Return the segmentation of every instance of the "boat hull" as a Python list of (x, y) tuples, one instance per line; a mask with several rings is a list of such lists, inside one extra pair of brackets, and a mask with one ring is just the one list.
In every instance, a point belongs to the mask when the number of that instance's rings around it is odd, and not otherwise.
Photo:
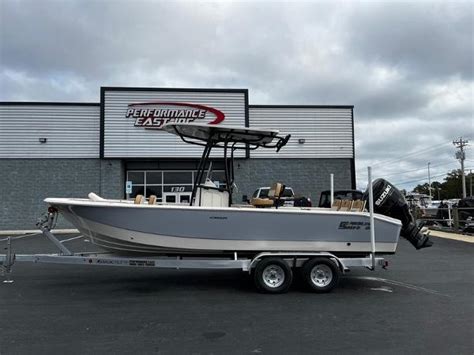
[[(351, 212), (339, 212), (326, 209), (283, 208), (277, 209), (235, 208), (209, 208), (185, 206), (154, 205), (133, 205), (124, 203), (76, 202), (71, 199), (47, 199), (46, 202), (55, 207), (83, 234), (89, 237), (93, 243), (107, 249), (122, 252), (157, 253), (205, 253), (275, 251), (325, 251), (339, 253), (367, 253), (371, 251), (369, 213)], [(401, 223), (397, 220), (377, 214), (375, 220), (376, 242), (376, 253), (394, 253), (397, 246)]]

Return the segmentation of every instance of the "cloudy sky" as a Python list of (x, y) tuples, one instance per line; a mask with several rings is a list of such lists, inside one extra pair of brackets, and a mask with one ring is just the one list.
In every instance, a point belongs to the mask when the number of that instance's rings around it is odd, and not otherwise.
[[(347, 104), (355, 106), (356, 161), (359, 187), (365, 186), (367, 165), (372, 165), (376, 176), (384, 176), (402, 188), (409, 188), (427, 181), (427, 166), (430, 161), (433, 180), (441, 180), (446, 171), (460, 167), (454, 156), (453, 139), (463, 136), (474, 144), (474, 125), (473, 36), (474, 2), (368, 2), (229, 2), (121, 1), (93, 0), (71, 1), (32, 1), (0, 0), (0, 101), (64, 101), (99, 102), (99, 86), (213, 87), (249, 88), (250, 104)], [(474, 148), (467, 149), (466, 167), (474, 169)]]

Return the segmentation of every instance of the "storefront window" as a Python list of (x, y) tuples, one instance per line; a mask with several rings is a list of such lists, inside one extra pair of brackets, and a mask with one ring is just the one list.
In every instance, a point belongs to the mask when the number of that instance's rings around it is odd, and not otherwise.
[(146, 193), (147, 193), (146, 197), (153, 195), (157, 196), (157, 198), (161, 198), (162, 196), (162, 186), (151, 186), (147, 185), (146, 189)]
[(164, 172), (164, 184), (192, 184), (193, 182), (192, 178), (193, 180), (192, 172), (187, 171), (183, 172), (179, 171), (181, 172)]
[[(196, 175), (196, 171), (163, 171), (153, 170), (143, 171), (131, 170), (127, 172), (127, 181), (132, 181), (132, 193), (127, 197), (134, 198), (138, 193), (148, 198), (152, 195), (157, 196), (158, 202), (177, 203), (189, 203), (190, 197), (192, 191), (194, 179)], [(223, 187), (224, 171), (213, 171), (211, 177), (213, 181)]]
[(133, 185), (142, 184), (144, 184), (144, 172), (142, 171), (134, 171), (132, 172), (128, 172), (127, 176), (127, 180), (130, 181), (132, 181)]
[(131, 193), (130, 197), (133, 198), (140, 194), (140, 195), (144, 195), (144, 186), (142, 185), (133, 185), (132, 188), (132, 195)]
[(146, 174), (146, 181), (147, 185), (151, 184), (156, 185), (161, 185), (162, 183), (162, 172), (160, 171), (147, 171)]

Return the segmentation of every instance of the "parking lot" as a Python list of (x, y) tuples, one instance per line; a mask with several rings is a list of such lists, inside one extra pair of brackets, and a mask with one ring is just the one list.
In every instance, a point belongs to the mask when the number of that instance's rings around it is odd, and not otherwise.
[[(311, 294), (297, 283), (289, 293), (281, 295), (266, 295), (257, 293), (248, 274), (238, 271), (130, 269), (126, 268), (17, 263), (12, 274), (14, 284), (0, 283), (0, 354), (47, 353), (83, 354), (88, 353), (235, 354), (377, 353), (390, 354), (473, 354), (474, 290), (474, 244), (434, 237), (435, 246), (417, 252), (404, 240), (400, 241), (397, 254), (387, 257), (390, 264), (388, 270), (354, 270), (344, 276), (335, 290), (328, 294)], [(54, 247), (40, 235), (13, 241), (16, 253), (55, 252)], [(96, 249), (80, 237), (67, 243), (73, 251)], [(5, 241), (0, 241), (0, 248), (6, 246)], [(66, 234), (63, 239), (74, 237)]]

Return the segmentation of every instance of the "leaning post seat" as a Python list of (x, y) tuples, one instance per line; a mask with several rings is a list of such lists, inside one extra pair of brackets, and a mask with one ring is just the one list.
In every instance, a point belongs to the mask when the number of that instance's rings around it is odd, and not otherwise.
[(285, 185), (282, 184), (277, 182), (272, 185), (269, 191), (268, 196), (271, 199), (279, 199), (284, 191)]
[(286, 186), (280, 183), (274, 183), (271, 187), (268, 194), (268, 198), (252, 198), (251, 201), (251, 205), (261, 208), (277, 206), (278, 208), (278, 202)]
[(252, 198), (250, 202), (253, 206), (261, 208), (267, 207), (271, 207), (274, 205), (274, 201), (268, 198)]

